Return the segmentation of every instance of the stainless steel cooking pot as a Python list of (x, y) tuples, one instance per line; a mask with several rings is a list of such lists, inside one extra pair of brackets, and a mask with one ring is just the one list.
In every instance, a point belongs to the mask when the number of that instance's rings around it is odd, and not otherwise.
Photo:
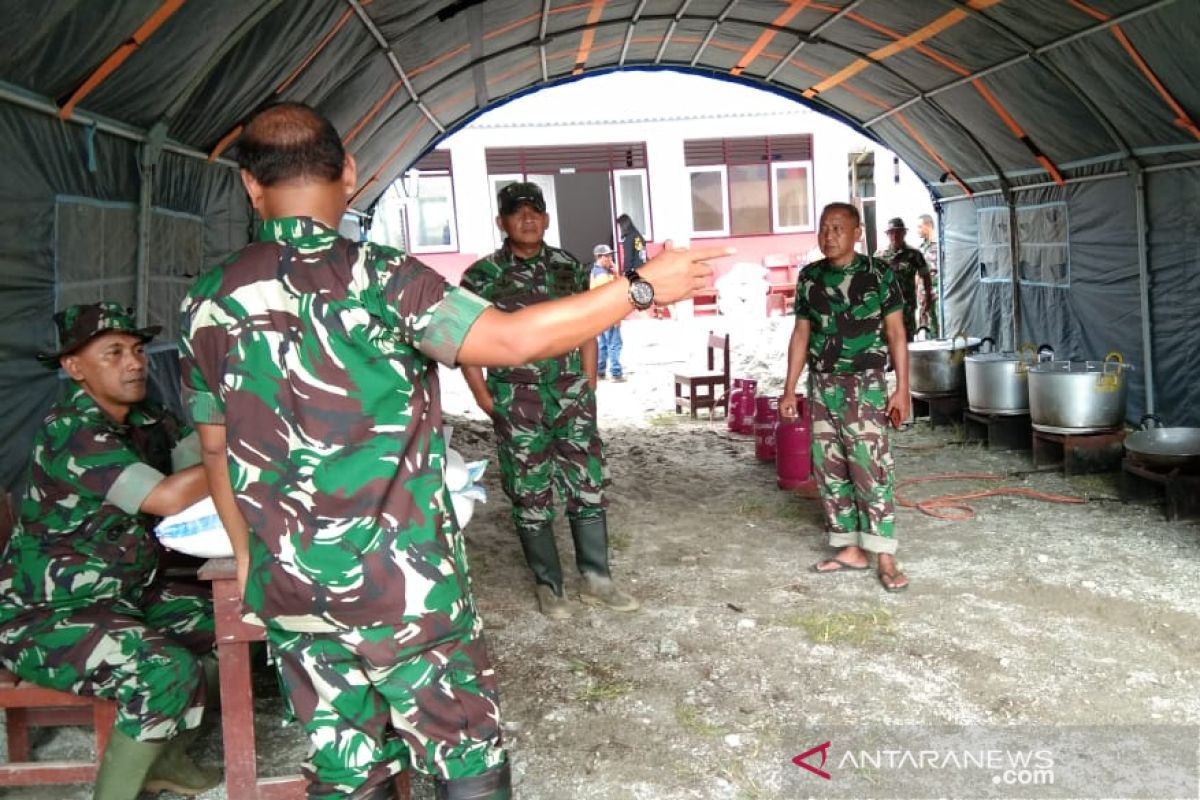
[(949, 339), (930, 339), (908, 342), (909, 360), (909, 377), (910, 389), (914, 394), (938, 395), (961, 394), (966, 384), (964, 361), (968, 354), (977, 350), (981, 342), (981, 338), (959, 335)]
[(1125, 418), (1129, 366), (1124, 364), (1118, 354), (1112, 353), (1103, 361), (1078, 362), (1055, 360), (1040, 363), (1028, 369), (1028, 385), (1031, 422), (1036, 429), (1049, 432), (1080, 433), (1108, 430), (1121, 426)]
[[(1000, 415), (1023, 415), (1029, 412), (1028, 369), (1037, 359), (1031, 344), (1020, 352), (1000, 352), (974, 353), (965, 358), (965, 374), (968, 404), (971, 410), (978, 413)], [(990, 337), (984, 337), (984, 342), (991, 341)]]
[(1157, 422), (1157, 415), (1149, 414), (1143, 418), (1143, 429), (1134, 432), (1125, 438), (1124, 443), (1125, 449), (1131, 458), (1148, 466), (1173, 469), (1179, 467), (1200, 466), (1200, 428), (1188, 427), (1145, 427), (1150, 419)]

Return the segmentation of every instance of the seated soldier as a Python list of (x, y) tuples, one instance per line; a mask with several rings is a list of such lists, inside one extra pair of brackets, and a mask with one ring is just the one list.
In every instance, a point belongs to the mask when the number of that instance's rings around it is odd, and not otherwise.
[(182, 510), (208, 494), (195, 432), (167, 411), (145, 401), (147, 373), (144, 345), (160, 328), (139, 328), (124, 308), (113, 302), (72, 306), (56, 315), (61, 351), (39, 357), (48, 368), (62, 367), (73, 383), (36, 434), (26, 493), (6, 552), (0, 558), (0, 662), (20, 678), (52, 689), (116, 700), (119, 711), (97, 776), (94, 796), (99, 800), (134, 800), (141, 789), (196, 794), (217, 785), (220, 775), (196, 766), (184, 752), (197, 735), (208, 695), (215, 702), (214, 624), (209, 593), (203, 586), (166, 582), (157, 575), (161, 548), (152, 531), (159, 518)]

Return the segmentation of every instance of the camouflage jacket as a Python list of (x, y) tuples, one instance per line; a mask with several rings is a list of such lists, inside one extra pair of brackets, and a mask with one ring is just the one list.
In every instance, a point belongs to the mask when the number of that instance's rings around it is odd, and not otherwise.
[(884, 263), (857, 253), (852, 262), (844, 267), (834, 267), (825, 259), (809, 264), (799, 273), (793, 313), (812, 322), (808, 350), (809, 367), (819, 372), (847, 373), (884, 368), (887, 360), (887, 349), (883, 329), (883, 317), (903, 309), (903, 303), (893, 271)]
[[(906, 246), (899, 249), (889, 248), (878, 253), (876, 257), (890, 265), (895, 276), (905, 305), (904, 316), (906, 329), (910, 334), (915, 331), (919, 302), (923, 299), (925, 282), (931, 281), (930, 269), (921, 252), (914, 248)], [(917, 281), (919, 275), (924, 282)]]
[(73, 383), (64, 398), (53, 407), (35, 437), (27, 488), (16, 525), (0, 567), (0, 621), (7, 621), (32, 608), (70, 609), (88, 607), (100, 601), (122, 598), (133, 601), (155, 578), (161, 548), (152, 531), (159, 518), (138, 511), (143, 501), (167, 473), (199, 463), (198, 440), (188, 427), (170, 413), (148, 402), (133, 406), (124, 425), (111, 420), (82, 388)]
[(271, 625), (288, 630), (323, 631), (386, 625), (408, 627), (407, 638), (415, 647), (466, 631), (477, 621), (468, 586), (464, 541), (453, 516), (447, 486), (437, 363), (453, 364), (469, 329), (488, 305), (473, 294), (451, 287), (435, 271), (391, 248), (351, 241), (309, 217), (264, 221), (254, 242), (196, 280), (183, 305), (181, 355), (183, 394), (198, 424), (225, 425), (230, 478), (239, 509), (252, 532), (245, 604)]
[[(533, 304), (564, 297), (588, 290), (591, 270), (564, 250), (546, 245), (533, 258), (523, 259), (513, 254), (507, 242), (490, 256), (477, 261), (468, 268), (460, 282), (461, 286), (493, 302), (500, 310), (513, 311)], [(551, 383), (572, 379), (582, 374), (581, 352), (577, 349), (566, 355), (544, 359), (518, 367), (488, 369), (489, 376), (505, 382), (530, 384)]]

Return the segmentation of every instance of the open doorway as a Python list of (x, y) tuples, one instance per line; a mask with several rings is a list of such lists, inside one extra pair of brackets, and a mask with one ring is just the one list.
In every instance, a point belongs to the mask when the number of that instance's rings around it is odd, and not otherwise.
[(585, 264), (591, 263), (593, 249), (598, 243), (613, 246), (613, 214), (608, 174), (604, 172), (589, 172), (561, 173), (555, 177), (555, 192), (557, 203), (558, 228), (562, 247)]
[(865, 253), (872, 254), (878, 250), (876, 216), (875, 161), (874, 152), (870, 150), (858, 152), (851, 152), (848, 156), (848, 178), (851, 201), (860, 211), (865, 238)]

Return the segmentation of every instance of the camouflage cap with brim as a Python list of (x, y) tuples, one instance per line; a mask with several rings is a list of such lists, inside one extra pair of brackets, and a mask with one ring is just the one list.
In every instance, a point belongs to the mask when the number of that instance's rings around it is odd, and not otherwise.
[(57, 369), (61, 358), (77, 350), (99, 335), (106, 333), (123, 333), (134, 336), (145, 342), (155, 337), (161, 330), (161, 326), (137, 327), (131, 311), (118, 303), (103, 301), (98, 303), (72, 305), (54, 315), (60, 344), (58, 351), (50, 353), (39, 353), (37, 357), (48, 369)]

